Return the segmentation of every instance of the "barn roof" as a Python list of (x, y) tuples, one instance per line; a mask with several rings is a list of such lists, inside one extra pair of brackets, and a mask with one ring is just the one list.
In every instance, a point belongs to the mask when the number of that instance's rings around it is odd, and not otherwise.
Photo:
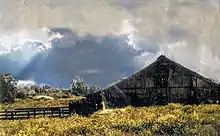
[(188, 68), (187, 68), (180, 64), (170, 59), (163, 55), (162, 55), (158, 57), (156, 61), (155, 61), (149, 65), (136, 72), (129, 77), (119, 81), (115, 83), (108, 86), (101, 91), (103, 91), (109, 88), (119, 84), (122, 82), (127, 81), (127, 79), (132, 78), (133, 78), (139, 73), (147, 69), (149, 69), (153, 66), (161, 62), (162, 61), (164, 61), (169, 62), (174, 64), (175, 66), (180, 67), (189, 73), (198, 77), (202, 79), (202, 80), (207, 82), (215, 86), (216, 85), (218, 85), (218, 83), (214, 82), (214, 80), (207, 78), (193, 71)]

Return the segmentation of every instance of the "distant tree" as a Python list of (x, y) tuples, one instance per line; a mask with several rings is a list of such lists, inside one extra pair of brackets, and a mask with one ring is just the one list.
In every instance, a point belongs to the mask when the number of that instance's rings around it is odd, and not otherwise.
[(71, 93), (75, 95), (80, 96), (85, 95), (84, 88), (85, 90), (85, 85), (83, 79), (77, 76), (73, 78), (71, 82)]
[(90, 93), (94, 93), (96, 90), (97, 89), (93, 86), (90, 86), (89, 91)]
[(17, 86), (16, 88), (17, 83), (17, 79), (16, 81), (15, 78), (9, 74), (4, 74), (6, 75), (0, 75), (0, 89), (1, 93), (0, 96), (1, 100), (0, 101), (3, 102), (10, 102), (8, 103), (14, 102), (14, 99), (16, 95)]
[(23, 91), (19, 91), (17, 92), (15, 97), (18, 98), (23, 99), (27, 98), (27, 94)]
[(35, 94), (40, 94), (41, 93), (41, 89), (36, 85), (33, 85), (30, 87), (32, 91), (33, 90), (37, 93)]
[(35, 85), (31, 85), (30, 88), (31, 89), (36, 90), (34, 89), (38, 87)]
[(101, 90), (101, 88), (94, 86), (90, 86), (84, 83), (83, 79), (77, 76), (73, 78), (71, 82), (71, 93), (74, 95), (80, 96), (84, 96), (88, 94), (93, 93), (97, 91)]

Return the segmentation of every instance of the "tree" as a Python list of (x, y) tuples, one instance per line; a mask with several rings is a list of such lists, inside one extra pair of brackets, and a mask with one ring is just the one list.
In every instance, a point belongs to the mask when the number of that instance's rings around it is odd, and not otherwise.
[(16, 94), (16, 98), (24, 99), (27, 98), (27, 93), (26, 95), (25, 91), (18, 91)]
[(95, 92), (101, 90), (101, 88), (94, 86), (85, 84), (82, 78), (81, 78), (77, 76), (73, 78), (71, 82), (71, 93), (74, 95), (80, 96), (84, 96)]
[(84, 89), (85, 84), (84, 83), (83, 79), (77, 76), (73, 78), (71, 82), (71, 93), (75, 95), (80, 96), (85, 94)]
[(36, 85), (31, 85), (30, 89), (35, 91), (36, 94), (40, 94), (41, 92), (40, 88)]
[(10, 102), (8, 103), (14, 102), (14, 99), (16, 95), (16, 91), (17, 89), (16, 84), (17, 86), (17, 80), (15, 80), (15, 78), (9, 74), (4, 74), (6, 75), (0, 75), (0, 99), (1, 99), (0, 102)]

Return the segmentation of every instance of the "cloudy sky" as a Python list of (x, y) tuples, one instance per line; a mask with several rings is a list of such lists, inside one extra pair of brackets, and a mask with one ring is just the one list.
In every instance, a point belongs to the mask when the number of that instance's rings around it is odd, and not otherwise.
[[(18, 78), (22, 80), (33, 80), (39, 83), (46, 83), (58, 86), (68, 86), (73, 76), (82, 76), (87, 83), (101, 86), (105, 86), (116, 80), (129, 75), (148, 64), (161, 54), (164, 54), (187, 67), (205, 76), (218, 80), (220, 75), (220, 66), (219, 62), (220, 54), (220, 17), (219, 6), (220, 0), (107, 0), (14, 0), (0, 0), (0, 51), (4, 52), (0, 57), (1, 64), (0, 68), (0, 72), (7, 72), (12, 73)], [(42, 46), (48, 50), (40, 52), (35, 52), (35, 46)]]

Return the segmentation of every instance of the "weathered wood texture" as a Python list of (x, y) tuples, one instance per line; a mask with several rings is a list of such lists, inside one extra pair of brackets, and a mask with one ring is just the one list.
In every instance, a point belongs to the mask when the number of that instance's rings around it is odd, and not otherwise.
[(48, 107), (44, 108), (23, 108), (8, 110), (0, 111), (0, 119), (3, 120), (8, 120), (21, 119), (25, 119), (35, 117), (65, 117), (71, 114), (69, 110), (69, 107)]
[(129, 105), (138, 106), (145, 106), (149, 105), (173, 103), (196, 104), (203, 103), (216, 102), (220, 101), (219, 88), (218, 84), (209, 79), (206, 78), (165, 57), (166, 56), (160, 56), (156, 61), (147, 67), (134, 74), (128, 78), (121, 81), (103, 90), (102, 90), (107, 101), (109, 107), (121, 107)]

